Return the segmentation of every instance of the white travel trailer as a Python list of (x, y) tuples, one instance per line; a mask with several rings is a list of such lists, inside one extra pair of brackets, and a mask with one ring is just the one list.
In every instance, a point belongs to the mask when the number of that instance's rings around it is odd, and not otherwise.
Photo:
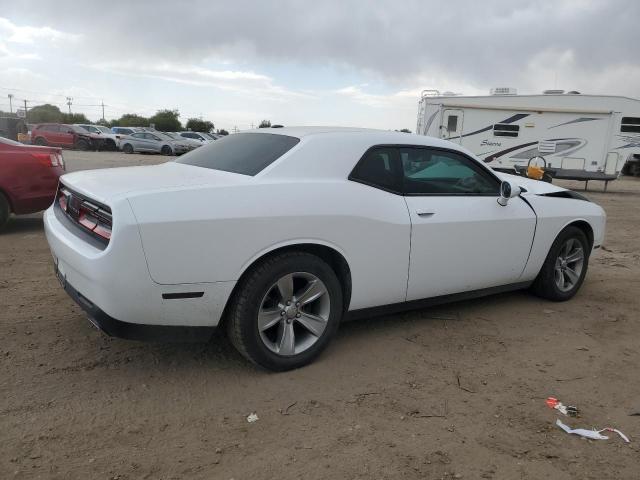
[(517, 95), (514, 88), (493, 89), (489, 96), (461, 96), (429, 90), (423, 91), (419, 104), (416, 133), (446, 139), (462, 145), (480, 157), (494, 169), (508, 172), (521, 171), (531, 164), (545, 167), (555, 178), (610, 181), (617, 178), (628, 159), (635, 162), (640, 156), (640, 100), (620, 96), (584, 95), (574, 92), (565, 93), (560, 90), (547, 91), (539, 95)]

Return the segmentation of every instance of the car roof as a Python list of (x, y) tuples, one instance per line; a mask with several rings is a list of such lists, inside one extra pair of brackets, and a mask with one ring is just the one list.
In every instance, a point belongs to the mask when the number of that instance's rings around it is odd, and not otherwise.
[(427, 146), (443, 148), (460, 151), (475, 157), (471, 152), (455, 143), (445, 140), (427, 136), (389, 130), (384, 130), (354, 127), (308, 126), (294, 126), (290, 127), (260, 128), (241, 132), (244, 133), (266, 133), (284, 135), (295, 137), (302, 139), (310, 137), (320, 136), (333, 137), (337, 138), (346, 135), (353, 135), (370, 142), (373, 144), (385, 145), (406, 145)]
[(280, 128), (266, 128), (244, 131), (239, 134), (270, 134), (292, 136), (300, 139), (300, 143), (259, 173), (256, 177), (269, 178), (308, 178), (312, 177), (337, 178), (345, 178), (367, 149), (376, 146), (425, 146), (458, 151), (475, 159), (482, 164), (473, 153), (455, 143), (437, 138), (401, 132), (349, 127), (284, 127)]

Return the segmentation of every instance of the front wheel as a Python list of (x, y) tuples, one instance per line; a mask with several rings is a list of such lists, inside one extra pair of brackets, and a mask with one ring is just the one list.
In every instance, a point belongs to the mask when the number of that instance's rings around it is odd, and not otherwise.
[(126, 144), (124, 145), (123, 145), (122, 149), (125, 154), (132, 154), (134, 150), (131, 144)]
[(584, 232), (577, 227), (569, 226), (560, 233), (552, 245), (544, 263), (532, 286), (532, 290), (539, 296), (554, 301), (565, 301), (570, 299), (577, 293), (583, 282), (587, 272), (590, 249), (590, 244)]
[(230, 340), (240, 353), (255, 364), (274, 371), (281, 371), (299, 368), (313, 361), (326, 347), (337, 330), (343, 311), (342, 289), (333, 269), (317, 256), (302, 252), (290, 252), (273, 256), (254, 267), (241, 282), (229, 308), (227, 326)]

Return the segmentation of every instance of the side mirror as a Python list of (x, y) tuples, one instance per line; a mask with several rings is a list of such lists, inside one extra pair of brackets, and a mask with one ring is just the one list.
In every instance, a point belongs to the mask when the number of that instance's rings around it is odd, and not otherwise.
[(501, 206), (507, 206), (509, 199), (513, 198), (517, 196), (521, 193), (521, 189), (516, 183), (509, 181), (502, 181), (500, 188), (500, 196), (497, 201)]

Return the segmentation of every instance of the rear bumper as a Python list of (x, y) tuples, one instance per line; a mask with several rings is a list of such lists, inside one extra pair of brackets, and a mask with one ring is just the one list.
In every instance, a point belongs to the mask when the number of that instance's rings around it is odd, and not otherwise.
[(200, 326), (196, 327), (187, 326), (154, 325), (129, 323), (111, 317), (78, 291), (70, 284), (61, 279), (65, 291), (86, 313), (91, 323), (109, 336), (132, 340), (162, 342), (188, 342), (192, 343), (207, 342), (217, 328)]
[(192, 283), (184, 284), (160, 284), (153, 281), (150, 277), (137, 226), (130, 208), (126, 204), (113, 207), (115, 221), (112, 239), (105, 249), (97, 248), (58, 218), (53, 208), (49, 208), (44, 215), (45, 233), (59, 274), (68, 293), (89, 315), (100, 328), (111, 335), (127, 338), (145, 338), (172, 339), (183, 336), (181, 331), (194, 328), (200, 337), (199, 327), (210, 328), (217, 326), (235, 282)]

